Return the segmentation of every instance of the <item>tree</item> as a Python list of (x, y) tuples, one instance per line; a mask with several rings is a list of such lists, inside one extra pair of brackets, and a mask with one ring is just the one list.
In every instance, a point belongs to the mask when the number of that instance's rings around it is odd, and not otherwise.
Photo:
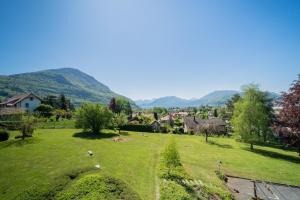
[(64, 94), (63, 93), (61, 94), (59, 100), (60, 98), (60, 108), (64, 110), (68, 110), (68, 103)]
[(114, 113), (118, 112), (117, 111), (116, 99), (113, 97), (110, 102), (109, 105), (109, 109)]
[(127, 124), (128, 120), (128, 118), (126, 114), (122, 112), (120, 113), (118, 113), (114, 114), (113, 119), (113, 124), (115, 128), (119, 131), (119, 135), (120, 135), (121, 129), (121, 127)]
[(283, 93), (280, 102), (279, 100), (279, 104), (282, 108), (279, 112), (274, 123), (273, 127), (278, 134), (283, 140), (288, 145), (296, 147), (298, 151), (300, 157), (300, 73), (298, 76), (298, 80), (297, 80), (293, 82), (291, 87), (288, 92)]
[(217, 109), (214, 109), (214, 114), (213, 112), (214, 117), (218, 117), (218, 113)]
[(22, 116), (22, 120), (20, 126), (20, 128), (19, 129), (22, 135), (21, 136), (22, 140), (23, 140), (27, 137), (31, 137), (34, 132), (37, 121), (35, 118), (29, 115), (27, 116)]
[(205, 134), (205, 141), (208, 142), (208, 138), (209, 134), (214, 132), (214, 128), (215, 126), (209, 123), (206, 123), (200, 127), (199, 128), (199, 132), (201, 132)]
[(46, 117), (48, 118), (52, 116), (53, 107), (49, 105), (41, 104), (35, 109), (35, 112), (38, 112), (41, 116)]
[(157, 112), (153, 112), (154, 119), (157, 120), (158, 120), (158, 116)]
[(270, 122), (270, 116), (268, 108), (268, 105), (266, 105), (265, 94), (259, 90), (259, 89), (256, 85), (250, 84), (252, 85), (244, 86), (243, 91), (244, 95), (234, 105), (234, 110), (232, 119), (232, 123), (234, 132), (238, 133), (241, 137), (244, 142), (250, 143), (251, 150), (253, 150), (253, 146), (254, 142), (259, 141), (263, 136), (265, 132), (270, 130), (269, 126)]
[(234, 104), (240, 100), (241, 96), (238, 94), (236, 94), (232, 96), (231, 99), (229, 99), (226, 103), (226, 107), (229, 113), (229, 118), (230, 120), (233, 114), (234, 108)]
[(160, 107), (155, 107), (151, 110), (154, 110), (152, 111), (161, 115), (164, 115), (168, 113), (168, 110), (166, 108)]
[(125, 113), (128, 117), (129, 118), (133, 117), (132, 116), (132, 109), (130, 103), (130, 102), (123, 98), (117, 98), (119, 99), (112, 98), (109, 104), (109, 109), (114, 113), (121, 113), (121, 112)]
[(76, 125), (77, 128), (82, 128), (85, 130), (90, 130), (94, 133), (98, 133), (104, 128), (108, 127), (111, 122), (113, 115), (111, 111), (106, 107), (102, 106), (98, 104), (83, 104), (78, 110), (77, 114)]

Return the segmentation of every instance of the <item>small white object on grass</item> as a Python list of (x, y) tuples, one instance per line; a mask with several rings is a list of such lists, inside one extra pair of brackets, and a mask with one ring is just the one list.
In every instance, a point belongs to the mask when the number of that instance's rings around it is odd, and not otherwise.
[(98, 164), (94, 166), (98, 169), (100, 169), (100, 165)]
[(90, 151), (88, 151), (88, 153), (91, 157), (93, 154), (93, 153), (90, 149)]

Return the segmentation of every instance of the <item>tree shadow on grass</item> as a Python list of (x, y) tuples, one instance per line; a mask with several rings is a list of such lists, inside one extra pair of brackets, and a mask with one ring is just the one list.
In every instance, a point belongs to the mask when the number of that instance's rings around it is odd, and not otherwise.
[(39, 140), (36, 138), (25, 138), (24, 140), (20, 139), (12, 139), (4, 142), (0, 142), (0, 148), (4, 148), (13, 146), (16, 147), (21, 147), (25, 145), (37, 143)]
[(262, 149), (255, 149), (255, 148), (252, 150), (249, 148), (244, 147), (243, 149), (247, 151), (262, 155), (263, 156), (264, 156), (277, 159), (284, 160), (290, 162), (297, 163), (295, 164), (300, 164), (300, 158), (299, 158), (295, 156), (287, 155), (276, 152), (266, 150)]
[(114, 133), (108, 133), (102, 132), (98, 133), (88, 132), (77, 132), (79, 133), (75, 133), (74, 132), (73, 137), (85, 139), (102, 139), (115, 137), (119, 136), (118, 134)]
[(223, 148), (232, 149), (233, 148), (232, 145), (224, 144), (220, 144), (214, 141), (208, 141), (207, 143), (211, 145), (214, 145), (218, 147)]

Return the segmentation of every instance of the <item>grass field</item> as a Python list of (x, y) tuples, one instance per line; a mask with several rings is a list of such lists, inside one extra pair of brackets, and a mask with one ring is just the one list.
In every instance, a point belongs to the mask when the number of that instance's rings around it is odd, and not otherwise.
[[(97, 164), (101, 165), (101, 172), (122, 180), (132, 187), (143, 199), (155, 199), (157, 167), (160, 158), (160, 154), (171, 135), (148, 133), (143, 134), (130, 132), (122, 137), (129, 139), (125, 142), (112, 142), (112, 137), (116, 136), (111, 130), (100, 136), (82, 133), (76, 129), (39, 129), (33, 138), (22, 141), (11, 140), (0, 143), (0, 199), (14, 199), (19, 194), (33, 185), (47, 186), (54, 182), (60, 177), (75, 170), (91, 168)], [(226, 189), (222, 182), (216, 177), (215, 173), (217, 162), (221, 160), (223, 164), (222, 168), (226, 174), (296, 185), (300, 185), (300, 161), (296, 152), (267, 147), (255, 146), (256, 150), (250, 153), (248, 146), (228, 138), (209, 138), (210, 143), (205, 144), (203, 136), (174, 135), (181, 157), (182, 162), (187, 172), (194, 178)], [(90, 158), (87, 154), (87, 150), (92, 150), (95, 155)]]

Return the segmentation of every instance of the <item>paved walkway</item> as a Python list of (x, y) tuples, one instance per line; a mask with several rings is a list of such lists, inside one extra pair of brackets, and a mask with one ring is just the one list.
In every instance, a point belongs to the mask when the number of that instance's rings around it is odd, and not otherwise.
[(228, 181), (227, 184), (229, 188), (230, 188), (234, 195), (237, 200), (246, 200), (257, 197), (257, 198), (267, 200), (299, 200), (300, 198), (300, 187), (294, 186), (284, 185), (273, 183), (257, 181), (246, 179), (234, 177), (228, 177)]

